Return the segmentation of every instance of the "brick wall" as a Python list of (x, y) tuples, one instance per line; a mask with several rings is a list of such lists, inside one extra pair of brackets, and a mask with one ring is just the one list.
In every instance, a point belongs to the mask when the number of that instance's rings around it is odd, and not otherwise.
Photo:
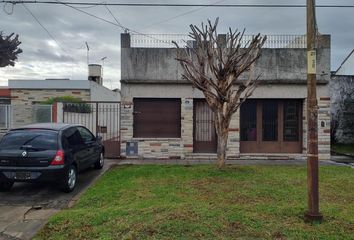
[(133, 138), (133, 100), (126, 98), (122, 101), (121, 124), (121, 153), (122, 157), (127, 157), (126, 146), (127, 141), (138, 141), (138, 155), (128, 157), (135, 158), (143, 158), (166, 159), (183, 159), (193, 153), (193, 98), (181, 98), (181, 138)]
[(12, 128), (34, 123), (33, 116), (33, 109), (32, 105), (35, 103), (41, 102), (53, 97), (68, 96), (72, 96), (81, 99), (85, 101), (90, 101), (90, 90), (55, 90), (41, 89), (43, 90), (37, 89), (11, 89), (11, 98), (12, 124)]
[[(193, 154), (193, 98), (181, 98), (181, 138), (168, 138), (164, 139), (156, 138), (133, 138), (133, 102), (131, 98), (125, 98), (122, 103), (121, 128), (122, 143), (121, 144), (121, 151), (122, 157), (126, 157), (126, 141), (138, 141), (138, 156), (132, 156), (132, 158), (174, 159), (179, 158), (183, 159), (196, 158), (216, 158), (216, 155), (206, 154)], [(298, 154), (280, 154), (276, 153), (268, 154), (240, 154), (240, 115), (238, 110), (234, 115), (230, 124), (227, 151), (228, 159), (306, 159), (307, 143), (307, 136), (306, 99), (303, 102), (303, 152)], [(330, 157), (330, 101), (328, 97), (320, 97), (319, 100), (319, 160), (328, 160)]]
[(78, 98), (79, 98), (85, 101), (89, 101), (90, 99), (90, 91), (88, 90), (63, 90), (35, 89), (12, 89), (11, 92), (11, 104), (14, 105), (32, 105), (34, 101), (35, 102), (41, 102), (53, 97), (68, 96), (72, 96)]
[(319, 159), (322, 160), (329, 160), (330, 158), (330, 123), (331, 119), (330, 110), (330, 98), (328, 97), (320, 97), (318, 100), (319, 111), (318, 112), (318, 132), (319, 154)]

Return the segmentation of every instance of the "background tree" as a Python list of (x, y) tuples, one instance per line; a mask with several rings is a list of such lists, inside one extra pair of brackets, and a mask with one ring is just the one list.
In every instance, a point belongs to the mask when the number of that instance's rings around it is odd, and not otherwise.
[[(190, 25), (191, 31), (189, 35), (195, 42), (195, 46), (191, 47), (187, 47), (182, 51), (178, 51), (177, 59), (180, 63), (184, 70), (182, 77), (192, 83), (194, 87), (202, 91), (209, 106), (214, 114), (214, 118), (218, 144), (217, 149), (218, 164), (221, 169), (225, 165), (227, 144), (230, 121), (233, 115), (244, 101), (252, 94), (257, 85), (258, 76), (253, 80), (251, 72), (247, 80), (238, 80), (242, 73), (250, 71), (254, 63), (260, 56), (260, 50), (266, 40), (266, 36), (262, 37), (258, 34), (243, 47), (241, 43), (245, 30), (242, 33), (237, 30), (234, 31), (230, 28), (228, 33), (224, 39), (218, 37), (217, 31), (218, 17), (213, 25), (209, 19), (206, 25), (202, 23), (200, 29), (195, 25)], [(173, 43), (179, 48), (178, 43)]]
[(13, 66), (15, 65), (15, 62), (18, 58), (18, 54), (22, 53), (22, 49), (18, 48), (18, 46), (22, 43), (18, 40), (18, 36), (13, 33), (8, 36), (4, 36), (2, 31), (1, 33), (0, 31), (0, 67)]
[(333, 144), (337, 143), (354, 144), (354, 78), (348, 78), (340, 76), (337, 76), (330, 81), (331, 105), (331, 143)]

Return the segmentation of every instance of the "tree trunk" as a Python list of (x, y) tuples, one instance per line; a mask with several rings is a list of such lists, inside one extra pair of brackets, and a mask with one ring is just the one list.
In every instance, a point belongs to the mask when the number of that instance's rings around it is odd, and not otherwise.
[[(219, 169), (223, 168), (225, 166), (227, 145), (228, 137), (228, 133), (229, 123), (230, 121), (223, 119), (217, 123), (218, 126), (216, 130), (217, 130), (217, 135), (218, 135), (217, 139), (218, 141), (217, 146), (218, 144), (217, 149), (218, 165)], [(216, 119), (217, 122), (220, 119)]]

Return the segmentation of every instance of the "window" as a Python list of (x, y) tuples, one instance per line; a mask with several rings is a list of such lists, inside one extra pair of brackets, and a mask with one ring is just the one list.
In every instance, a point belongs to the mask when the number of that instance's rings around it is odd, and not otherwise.
[(284, 141), (298, 141), (299, 139), (299, 111), (300, 107), (298, 101), (285, 101), (284, 104), (284, 114), (283, 118), (284, 124), (284, 132), (283, 137)]
[(181, 103), (180, 99), (167, 99), (145, 98), (137, 98), (133, 100), (134, 106), (133, 135), (135, 137), (160, 138), (180, 138), (181, 134)]
[(241, 114), (241, 141), (256, 141), (257, 139), (257, 102), (255, 101), (245, 101), (241, 106), (240, 112)]
[(74, 147), (83, 144), (83, 141), (79, 132), (77, 128), (71, 128), (67, 130), (66, 130), (63, 135), (63, 145), (64, 149), (68, 149), (70, 147)]
[(4, 136), (0, 143), (0, 149), (7, 149), (18, 150), (24, 148), (29, 149), (33, 149), (34, 151), (55, 150), (57, 149), (57, 141), (58, 135), (55, 131), (35, 130), (20, 130), (18, 131), (10, 132)]
[(263, 141), (277, 141), (278, 139), (278, 101), (268, 100), (264, 100), (263, 104), (262, 105), (262, 121), (263, 137)]
[(240, 112), (240, 153), (302, 153), (302, 108), (303, 100), (299, 99), (250, 99), (252, 100), (247, 100), (241, 105)]
[(96, 140), (95, 139), (95, 138), (87, 129), (82, 127), (78, 127), (78, 129), (82, 138), (84, 142), (88, 142)]

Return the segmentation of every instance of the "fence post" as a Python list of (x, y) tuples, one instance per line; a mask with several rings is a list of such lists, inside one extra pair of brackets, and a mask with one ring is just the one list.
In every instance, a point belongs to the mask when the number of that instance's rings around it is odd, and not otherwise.
[(64, 103), (60, 102), (55, 103), (57, 104), (56, 114), (57, 114), (56, 122), (59, 123), (64, 123), (64, 114), (65, 116), (64, 111), (63, 104)]
[(7, 124), (7, 128), (10, 129), (11, 129), (13, 124), (12, 123), (12, 105), (7, 105), (7, 122), (8, 120)]
[(99, 117), (98, 112), (99, 108), (98, 110), (99, 104), (100, 103), (96, 102), (96, 137), (98, 137), (99, 130), (98, 132), (99, 128), (98, 130), (99, 127), (99, 123), (98, 120), (99, 122), (98, 117)]
[(58, 123), (56, 122), (58, 122), (57, 119), (58, 121), (57, 117), (57, 113), (58, 107), (57, 102), (54, 102), (53, 106), (52, 104), (52, 122)]

